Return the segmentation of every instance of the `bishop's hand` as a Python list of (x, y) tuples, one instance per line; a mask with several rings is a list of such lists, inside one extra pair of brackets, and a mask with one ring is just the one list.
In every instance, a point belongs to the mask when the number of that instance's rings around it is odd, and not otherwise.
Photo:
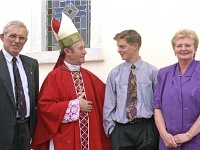
[(82, 93), (78, 98), (78, 100), (80, 104), (80, 111), (85, 112), (91, 112), (92, 108), (92, 102), (90, 101), (88, 101), (84, 98), (85, 94), (86, 93)]

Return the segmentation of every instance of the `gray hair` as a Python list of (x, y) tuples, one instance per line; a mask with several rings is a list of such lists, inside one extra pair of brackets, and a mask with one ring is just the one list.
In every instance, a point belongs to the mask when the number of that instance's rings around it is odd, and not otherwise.
[(9, 21), (4, 27), (3, 30), (3, 34), (5, 34), (9, 31), (8, 30), (9, 27), (14, 25), (15, 26), (22, 27), (26, 29), (27, 33), (28, 36), (28, 30), (25, 24), (22, 22), (18, 20), (11, 20), (13, 21)]

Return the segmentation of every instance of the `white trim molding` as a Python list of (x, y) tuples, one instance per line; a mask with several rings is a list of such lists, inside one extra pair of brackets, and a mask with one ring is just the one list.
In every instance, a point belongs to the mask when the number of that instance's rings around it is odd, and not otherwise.
[[(26, 55), (36, 59), (38, 60), (39, 64), (46, 64), (55, 63), (57, 60), (59, 56), (60, 51), (44, 51), (40, 52), (36, 52), (26, 53)], [(103, 58), (102, 53), (100, 48), (88, 48), (88, 49), (86, 48), (87, 53), (85, 57), (85, 60), (88, 61), (103, 61)]]

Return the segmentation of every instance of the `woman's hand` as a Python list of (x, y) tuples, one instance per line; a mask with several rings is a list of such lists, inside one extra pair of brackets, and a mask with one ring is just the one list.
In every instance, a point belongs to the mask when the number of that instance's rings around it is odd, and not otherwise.
[(162, 139), (163, 139), (165, 146), (169, 148), (177, 148), (178, 147), (178, 143), (177, 145), (176, 140), (173, 135), (169, 133), (165, 133), (165, 134)]
[(182, 144), (187, 142), (191, 140), (192, 138), (192, 137), (189, 132), (185, 132), (187, 133), (178, 134), (174, 136), (176, 142), (178, 146), (182, 145)]

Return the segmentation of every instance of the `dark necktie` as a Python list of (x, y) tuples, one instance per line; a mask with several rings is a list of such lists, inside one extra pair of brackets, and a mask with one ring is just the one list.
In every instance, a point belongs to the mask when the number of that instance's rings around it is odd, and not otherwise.
[(17, 108), (19, 116), (21, 117), (25, 117), (27, 112), (26, 107), (25, 95), (24, 94), (22, 83), (20, 75), (18, 68), (16, 64), (17, 59), (14, 56), (13, 59), (13, 71), (14, 77), (15, 87), (16, 103)]
[(127, 106), (126, 115), (129, 121), (133, 121), (131, 120), (135, 119), (137, 112), (136, 104), (137, 98), (137, 85), (136, 76), (136, 72), (135, 68), (136, 68), (133, 64), (131, 67), (131, 71), (129, 75), (128, 85), (127, 94)]

